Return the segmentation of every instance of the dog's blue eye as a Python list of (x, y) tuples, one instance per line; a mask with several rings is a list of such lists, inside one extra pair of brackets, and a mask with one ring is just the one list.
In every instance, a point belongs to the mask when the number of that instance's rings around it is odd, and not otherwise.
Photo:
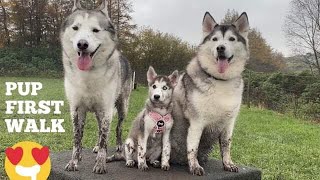
[(229, 40), (230, 41), (235, 41), (235, 38), (234, 37), (230, 37)]
[(212, 40), (213, 41), (217, 41), (218, 40), (215, 36)]
[(93, 32), (97, 33), (101, 30), (99, 30), (95, 28), (94, 30), (93, 28)]
[(167, 90), (169, 88), (167, 86), (163, 86), (163, 90)]
[(154, 90), (155, 89), (158, 87), (155, 85), (152, 86)]
[(73, 29), (73, 30), (77, 31), (79, 28), (76, 26), (72, 27)]

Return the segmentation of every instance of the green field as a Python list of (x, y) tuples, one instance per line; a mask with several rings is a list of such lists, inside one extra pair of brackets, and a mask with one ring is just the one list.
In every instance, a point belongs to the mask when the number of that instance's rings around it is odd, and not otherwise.
[[(233, 161), (238, 164), (255, 167), (261, 169), (263, 173), (263, 179), (295, 179), (299, 180), (308, 179), (320, 179), (320, 124), (312, 124), (295, 119), (286, 115), (279, 114), (272, 111), (250, 108), (243, 106), (235, 128), (232, 150)], [(65, 100), (63, 84), (63, 79), (19, 78), (12, 78), (0, 77), (0, 118), (0, 179), (5, 178), (3, 165), (5, 147), (14, 145), (16, 142), (28, 140), (37, 142), (43, 145), (49, 145), (52, 152), (67, 150), (72, 149), (72, 126), (69, 115), (69, 110), (67, 100), (62, 110), (62, 115), (5, 115), (6, 108), (5, 103), (6, 100), (33, 100), (37, 102), (41, 100)], [(7, 133), (7, 129), (4, 120), (6, 118), (22, 118), (49, 119), (56, 118), (65, 119), (63, 126), (67, 132), (63, 133)], [(5, 81), (20, 82), (32, 82), (39, 81), (43, 83), (43, 87), (38, 96), (32, 96), (22, 97), (16, 93), (12, 96), (5, 96)], [(140, 87), (134, 91), (131, 97), (129, 113), (123, 129), (126, 136), (130, 127), (131, 122), (137, 114), (142, 108), (148, 91), (144, 87)], [(92, 148), (96, 142), (97, 136), (97, 128), (96, 121), (93, 115), (89, 114), (86, 123), (83, 143), (85, 148)], [(110, 139), (109, 144), (115, 145), (115, 125), (116, 121), (113, 121), (113, 126)], [(216, 158), (220, 158), (217, 151), (213, 151), (212, 156)]]

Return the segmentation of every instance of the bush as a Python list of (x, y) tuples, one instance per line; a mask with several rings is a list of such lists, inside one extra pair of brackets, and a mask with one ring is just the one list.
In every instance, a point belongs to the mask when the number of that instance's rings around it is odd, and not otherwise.
[(302, 94), (301, 98), (304, 102), (308, 103), (312, 102), (310, 103), (316, 103), (320, 104), (320, 82), (316, 82), (318, 83), (310, 84), (307, 86)]
[(265, 107), (269, 109), (274, 110), (281, 112), (283, 112), (285, 111), (285, 107), (287, 103), (285, 93), (282, 88), (278, 85), (270, 83), (271, 82), (266, 81), (266, 82), (262, 84), (261, 88), (263, 96), (262, 96)]
[[(269, 75), (268, 74), (256, 73), (255, 72), (246, 70), (244, 73), (243, 78), (245, 83), (244, 92), (245, 97), (247, 97), (248, 98), (244, 98), (244, 102), (247, 103), (249, 102), (256, 106), (264, 106), (263, 99), (263, 93), (261, 88), (263, 83), (267, 80)], [(248, 87), (249, 83), (248, 83), (250, 80), (250, 87)], [(246, 96), (248, 96), (248, 91), (250, 91), (249, 93), (249, 97)]]
[(4, 48), (0, 49), (0, 76), (33, 76), (56, 77), (61, 77), (63, 73), (63, 67), (61, 59), (61, 52), (60, 48), (56, 47), (46, 48), (39, 47), (37, 48)]
[(299, 114), (303, 116), (305, 118), (309, 119), (311, 116), (311, 119), (316, 121), (320, 122), (320, 103), (316, 103), (310, 102), (311, 103), (304, 104), (303, 103), (299, 109)]
[(307, 72), (303, 72), (299, 74), (292, 74), (274, 73), (270, 74), (245, 71), (244, 76), (245, 85), (244, 94), (244, 102), (252, 104), (256, 106), (262, 107), (273, 110), (283, 113), (291, 113), (296, 116), (306, 118), (319, 119), (320, 113), (319, 114), (320, 96), (320, 80), (316, 77)]

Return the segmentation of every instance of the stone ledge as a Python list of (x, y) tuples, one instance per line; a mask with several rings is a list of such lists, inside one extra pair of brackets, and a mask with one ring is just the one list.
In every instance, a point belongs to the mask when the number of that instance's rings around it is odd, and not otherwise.
[[(83, 156), (82, 160), (79, 165), (79, 171), (74, 172), (70, 172), (64, 171), (64, 168), (71, 156), (71, 151), (52, 153), (50, 155), (52, 167), (50, 177), (49, 175), (49, 180), (100, 180), (104, 179), (121, 180), (135, 180), (146, 179), (150, 180), (167, 179), (183, 180), (194, 179), (228, 180), (261, 180), (261, 171), (251, 167), (239, 166), (239, 173), (227, 172), (223, 170), (222, 164), (220, 160), (210, 160), (204, 168), (206, 173), (205, 176), (200, 177), (198, 176), (192, 176), (188, 171), (188, 167), (184, 166), (171, 165), (170, 170), (166, 171), (149, 166), (149, 170), (145, 172), (140, 171), (136, 168), (129, 168), (125, 167), (125, 162), (121, 161), (108, 163), (108, 173), (103, 175), (96, 174), (92, 173), (92, 169), (94, 165), (95, 161), (96, 154), (92, 153), (91, 150), (83, 150)], [(114, 152), (113, 150), (110, 150), (110, 154)]]

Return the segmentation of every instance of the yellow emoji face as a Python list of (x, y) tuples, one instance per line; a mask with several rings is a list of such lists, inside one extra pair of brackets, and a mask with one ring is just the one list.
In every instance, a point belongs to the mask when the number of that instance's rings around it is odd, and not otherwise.
[(11, 147), (7, 148), (5, 152), (6, 153), (5, 164), (5, 169), (8, 176), (11, 180), (46, 180), (50, 173), (51, 168), (51, 164), (49, 154), (49, 148), (45, 146), (41, 146), (40, 144), (33, 142), (27, 141), (23, 141), (25, 142), (20, 142)]

